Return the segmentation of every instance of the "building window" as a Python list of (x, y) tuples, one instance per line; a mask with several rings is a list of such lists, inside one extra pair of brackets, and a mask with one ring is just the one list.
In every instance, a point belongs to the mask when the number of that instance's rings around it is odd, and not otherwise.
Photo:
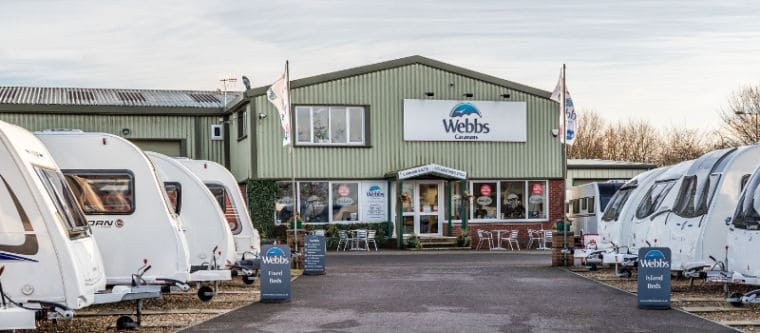
[(237, 129), (238, 139), (240, 140), (246, 138), (248, 133), (247, 134), (248, 126), (248, 117), (247, 117), (250, 106), (246, 106), (246, 110), (239, 112), (237, 118)]
[(66, 179), (74, 194), (83, 212), (88, 215), (128, 215), (133, 213), (135, 209), (134, 204), (134, 181), (132, 175), (127, 172), (73, 172), (65, 171)]
[(329, 198), (329, 187), (328, 182), (299, 182), (299, 193), (300, 215), (304, 222), (311, 223), (328, 223), (330, 216), (328, 208)]
[[(546, 219), (548, 215), (547, 193), (548, 185), (547, 181), (474, 181), (470, 183), (473, 195), (470, 217), (475, 221), (500, 220), (539, 220)], [(456, 198), (452, 191), (452, 200)], [(580, 203), (575, 201), (572, 205), (577, 205)]]
[(277, 224), (286, 223), (291, 219), (293, 210), (300, 212), (301, 219), (304, 223), (311, 224), (338, 223), (369, 223), (386, 222), (388, 217), (388, 197), (387, 188), (384, 182), (370, 181), (307, 181), (298, 182), (298, 195), (294, 197), (291, 190), (291, 182), (282, 181), (277, 183), (278, 190), (275, 196), (275, 219)]
[(501, 189), (500, 193), (502, 196), (501, 200), (502, 204), (501, 211), (501, 215), (503, 219), (523, 219), (526, 217), (525, 198), (525, 181), (505, 181), (500, 183)]
[(296, 106), (295, 110), (296, 130), (296, 134), (297, 144), (312, 145), (364, 145), (366, 141), (365, 134), (365, 108), (354, 106)]
[(358, 193), (359, 183), (332, 183), (332, 203), (333, 221), (358, 221)]

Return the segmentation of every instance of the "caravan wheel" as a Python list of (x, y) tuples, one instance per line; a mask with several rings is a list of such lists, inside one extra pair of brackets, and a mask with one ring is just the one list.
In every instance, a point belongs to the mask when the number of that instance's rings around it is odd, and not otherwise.
[(255, 276), (253, 275), (245, 275), (247, 276), (243, 276), (242, 279), (245, 284), (250, 285), (254, 283), (255, 281)]
[(209, 301), (214, 297), (215, 293), (213, 289), (211, 287), (207, 286), (203, 286), (198, 289), (198, 293), (197, 294), (199, 299), (204, 302), (208, 302)]
[(117, 330), (134, 330), (138, 328), (138, 326), (136, 322), (129, 316), (122, 316), (117, 319), (116, 324)]

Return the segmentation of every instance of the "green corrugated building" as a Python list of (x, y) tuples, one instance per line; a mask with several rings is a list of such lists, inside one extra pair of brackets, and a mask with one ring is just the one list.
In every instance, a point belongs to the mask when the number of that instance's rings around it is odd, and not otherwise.
[[(121, 135), (148, 149), (191, 158), (214, 160), (227, 165), (241, 183), (248, 186), (255, 223), (262, 225), (289, 221), (296, 210), (305, 224), (320, 227), (339, 224), (380, 223), (393, 234), (436, 236), (456, 234), (463, 223), (473, 229), (523, 229), (545, 227), (562, 216), (563, 166), (562, 146), (552, 132), (557, 126), (558, 104), (549, 99), (549, 92), (414, 55), (400, 59), (291, 81), (291, 128), (292, 148), (282, 145), (283, 135), (279, 114), (268, 100), (267, 87), (250, 89), (242, 93), (187, 91), (0, 87), (0, 119), (34, 130), (49, 128), (77, 128), (87, 131), (103, 131)], [(297, 190), (293, 191), (290, 177), (295, 177)]]

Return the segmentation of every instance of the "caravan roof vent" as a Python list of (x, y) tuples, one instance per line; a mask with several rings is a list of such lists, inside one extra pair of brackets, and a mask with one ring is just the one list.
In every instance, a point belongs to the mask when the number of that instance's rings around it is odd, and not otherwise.
[(121, 101), (126, 102), (145, 102), (146, 100), (142, 93), (136, 92), (116, 92), (117, 96)]
[(73, 102), (91, 102), (95, 100), (94, 92), (90, 91), (82, 91), (76, 90), (74, 91), (68, 91), (68, 99)]
[(211, 94), (191, 93), (192, 94), (188, 94), (194, 101), (204, 103), (218, 103), (221, 101), (215, 97), (215, 96)]

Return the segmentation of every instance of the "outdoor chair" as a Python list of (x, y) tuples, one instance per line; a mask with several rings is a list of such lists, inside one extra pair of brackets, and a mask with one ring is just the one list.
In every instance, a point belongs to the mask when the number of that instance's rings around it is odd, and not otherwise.
[(534, 245), (538, 248), (544, 247), (542, 245), (543, 240), (541, 236), (541, 234), (538, 230), (530, 229), (528, 230), (529, 240), (527, 247), (529, 249)]
[[(365, 229), (360, 229), (356, 230), (356, 237), (354, 240), (355, 244), (353, 248), (351, 249), (364, 250), (369, 250), (368, 243), (368, 231)], [(364, 243), (364, 247), (362, 247), (362, 243)]]
[(512, 230), (510, 233), (509, 237), (505, 238), (507, 240), (511, 250), (515, 250), (514, 249), (513, 245), (517, 247), (517, 248), (519, 252), (520, 248), (518, 241), (518, 235), (519, 231), (517, 230)]
[(339, 230), (338, 235), (339, 235), (339, 239), (338, 244), (336, 248), (336, 250), (340, 250), (342, 244), (344, 252), (348, 246), (351, 242), (351, 238), (348, 237), (348, 233), (344, 230)]
[(491, 232), (480, 229), (477, 230), (478, 238), (479, 238), (478, 243), (475, 250), (479, 250), (481, 245), (483, 242), (487, 242), (490, 250), (494, 247), (493, 242), (493, 236)]
[(547, 244), (552, 243), (553, 236), (552, 235), (552, 231), (548, 231), (548, 230), (544, 232), (544, 238), (543, 240), (545, 249), (546, 248), (548, 248)]
[(368, 250), (369, 248), (369, 243), (372, 243), (374, 246), (376, 251), (378, 251), (378, 247), (376, 241), (376, 230), (369, 230), (367, 234), (367, 241), (366, 239)]

